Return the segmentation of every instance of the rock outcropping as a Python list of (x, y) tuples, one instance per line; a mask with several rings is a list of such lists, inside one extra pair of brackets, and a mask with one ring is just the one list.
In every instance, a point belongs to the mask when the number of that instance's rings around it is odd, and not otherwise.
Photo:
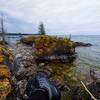
[(75, 42), (75, 46), (78, 47), (89, 47), (93, 45), (89, 43), (78, 42)]

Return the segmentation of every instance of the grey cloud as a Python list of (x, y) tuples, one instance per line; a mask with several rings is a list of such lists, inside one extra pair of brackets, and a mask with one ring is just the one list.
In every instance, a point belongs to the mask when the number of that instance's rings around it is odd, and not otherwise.
[[(100, 34), (99, 31), (100, 33), (99, 25), (100, 27), (100, 1), (98, 0), (9, 0), (11, 1), (5, 0), (0, 0), (0, 8), (2, 12), (7, 13), (13, 18), (19, 21), (17, 22), (15, 21), (13, 31), (15, 30), (16, 32), (16, 25), (20, 24), (19, 25), (19, 30), (24, 32), (27, 31), (36, 33), (37, 31), (38, 25), (40, 21), (43, 21), (46, 27), (47, 33), (50, 34), (58, 34), (56, 33), (63, 34), (70, 34), (68, 33), (75, 34), (81, 34), (85, 33), (92, 34), (96, 34), (94, 33)], [(10, 23), (10, 21), (12, 22), (11, 20), (7, 21)], [(9, 24), (8, 25), (9, 27)], [(32, 25), (34, 26), (31, 26)], [(11, 28), (10, 29), (11, 31)]]

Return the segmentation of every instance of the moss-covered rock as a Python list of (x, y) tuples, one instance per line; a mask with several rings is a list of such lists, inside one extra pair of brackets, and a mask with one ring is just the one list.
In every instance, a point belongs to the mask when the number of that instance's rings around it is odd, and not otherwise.
[(10, 68), (9, 70), (8, 66), (4, 65), (0, 65), (0, 77), (9, 77), (10, 75)]
[(66, 54), (73, 53), (72, 49), (74, 49), (74, 46), (73, 41), (72, 43), (69, 39), (57, 38), (59, 37), (49, 36), (44, 35), (42, 36), (43, 35), (36, 37), (35, 41), (35, 45), (36, 53), (38, 56), (45, 55), (47, 55), (49, 52), (49, 54), (56, 53), (60, 53), (65, 54), (68, 53)]
[(63, 60), (64, 60), (68, 59), (66, 60), (70, 59), (67, 57), (69, 57), (75, 54), (75, 49), (74, 42), (73, 42), (66, 38), (61, 38), (54, 36), (42, 35), (40, 35), (35, 37), (31, 36), (27, 37), (23, 37), (21, 40), (22, 43), (28, 44), (32, 44), (32, 43), (34, 44), (35, 54), (36, 55), (38, 60), (49, 60), (47, 61), (52, 60), (50, 61), (56, 60), (60, 60), (58, 59)]
[(4, 65), (0, 65), (0, 100), (5, 100), (2, 98), (6, 98), (6, 97), (11, 91), (12, 90), (11, 85), (12, 85), (14, 81), (14, 77), (11, 76), (10, 70), (8, 66)]
[(78, 75), (75, 73), (74, 66), (73, 64), (63, 63), (49, 63), (43, 66), (39, 66), (39, 70), (45, 71), (47, 74), (48, 72), (51, 80), (55, 80), (58, 85), (58, 83), (61, 84), (63, 86), (64, 85), (65, 87), (66, 84), (65, 84), (67, 80), (67, 86), (68, 85), (72, 86), (75, 85), (78, 80), (78, 76), (77, 78)]
[(11, 92), (12, 88), (12, 86), (11, 88), (13, 81), (14, 83), (14, 79), (11, 75), (10, 68), (11, 67), (7, 65), (7, 62), (11, 59), (9, 59), (11, 56), (12, 55), (9, 49), (7, 48), (2, 44), (2, 46), (0, 43), (0, 100), (5, 100), (6, 96)]
[(11, 50), (7, 48), (3, 45), (0, 44), (0, 64), (4, 64), (5, 63), (9, 60), (13, 60), (13, 54)]

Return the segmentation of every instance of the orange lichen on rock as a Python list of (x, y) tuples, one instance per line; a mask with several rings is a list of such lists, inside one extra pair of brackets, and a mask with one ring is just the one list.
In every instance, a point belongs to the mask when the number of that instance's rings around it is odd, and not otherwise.
[(5, 60), (5, 56), (4, 55), (0, 55), (0, 63), (4, 62)]
[(13, 62), (13, 54), (11, 50), (7, 48), (6, 48), (2, 45), (0, 43), (0, 64), (5, 64), (3, 63), (7, 60), (12, 60)]
[(13, 77), (11, 76), (10, 69), (7, 65), (4, 65), (4, 62), (6, 62), (6, 60), (9, 60), (9, 56), (12, 55), (8, 52), (10, 51), (2, 45), (0, 43), (0, 100), (5, 100), (6, 96), (10, 93), (12, 89), (11, 90), (11, 86), (14, 81), (13, 82)]
[(22, 43), (31, 44), (33, 44), (34, 42), (35, 50), (36, 55), (41, 56), (39, 55), (44, 55), (49, 53), (49, 54), (53, 52), (55, 51), (53, 50), (59, 49), (57, 50), (61, 49), (63, 53), (64, 52), (70, 52), (73, 48), (74, 50), (74, 41), (73, 43), (70, 39), (66, 38), (61, 38), (54, 36), (44, 35), (41, 35), (37, 36), (34, 37), (34, 36), (23, 37), (21, 40)]
[(54, 52), (56, 50), (58, 50), (63, 53), (65, 52), (65, 53), (69, 52), (68, 53), (73, 49), (74, 49), (74, 43), (68, 39), (66, 38), (67, 39), (55, 37), (53, 36), (41, 35), (35, 38), (35, 45), (36, 53), (39, 57), (39, 55), (44, 55), (49, 53), (50, 54)]
[(4, 65), (0, 65), (0, 77), (9, 77), (10, 75), (10, 68), (9, 70), (8, 66)]
[(8, 95), (11, 91), (11, 85), (8, 78), (2, 78), (4, 79), (0, 79), (0, 97), (3, 97)]
[(13, 79), (10, 74), (12, 74), (10, 72), (10, 68), (9, 70), (8, 66), (4, 65), (0, 65), (0, 99), (1, 100), (1, 98), (6, 98), (6, 97), (11, 91), (12, 90), (11, 87), (13, 80), (11, 79)]
[(0, 45), (0, 63), (3, 63), (5, 61), (6, 57), (4, 53), (6, 50), (4, 46), (2, 45)]

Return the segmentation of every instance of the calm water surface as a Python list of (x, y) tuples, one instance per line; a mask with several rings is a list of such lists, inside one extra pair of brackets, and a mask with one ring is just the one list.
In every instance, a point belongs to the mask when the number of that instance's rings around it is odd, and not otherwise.
[(80, 47), (76, 48), (76, 52), (78, 53), (78, 57), (75, 63), (77, 68), (77, 71), (79, 71), (83, 74), (88, 75), (90, 70), (90, 69), (99, 70), (100, 70), (100, 36), (72, 36), (72, 40), (77, 41), (83, 42), (86, 43), (90, 43), (94, 46), (88, 47)]

